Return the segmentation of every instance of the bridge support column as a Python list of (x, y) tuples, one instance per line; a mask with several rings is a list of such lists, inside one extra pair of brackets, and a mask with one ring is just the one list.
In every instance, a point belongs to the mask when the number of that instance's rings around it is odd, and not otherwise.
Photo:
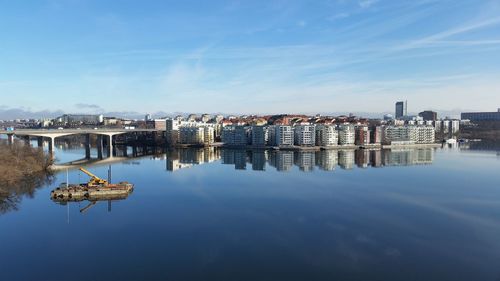
[(42, 148), (43, 146), (43, 137), (37, 137), (37, 143), (39, 148)]
[(9, 134), (7, 135), (8, 139), (8, 144), (13, 144), (14, 139), (14, 135), (13, 134)]
[(108, 146), (108, 156), (109, 158), (113, 157), (113, 149), (114, 151), (113, 144), (113, 135), (109, 134), (111, 135), (108, 135), (109, 139)]
[(102, 160), (103, 158), (103, 137), (102, 135), (98, 135), (97, 138), (97, 149), (98, 159)]
[(132, 155), (133, 157), (137, 157), (137, 146), (135, 143), (132, 148)]
[(49, 137), (50, 138), (49, 147), (49, 151), (52, 155), (54, 153), (55, 147), (55, 137), (51, 137), (53, 136)]
[(85, 159), (89, 159), (91, 158), (91, 154), (90, 139), (90, 134), (86, 134), (85, 137)]
[(30, 145), (30, 136), (24, 136), (23, 139), (25, 143), (25, 144)]

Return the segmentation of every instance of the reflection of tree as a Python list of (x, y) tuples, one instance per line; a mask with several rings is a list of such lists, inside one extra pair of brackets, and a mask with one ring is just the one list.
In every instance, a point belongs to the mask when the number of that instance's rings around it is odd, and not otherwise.
[(17, 210), (23, 196), (33, 197), (36, 189), (48, 183), (52, 180), (52, 174), (49, 168), (52, 163), (51, 157), (44, 154), (41, 150), (33, 148), (27, 145), (17, 142), (11, 145), (0, 143), (0, 215), (8, 212)]

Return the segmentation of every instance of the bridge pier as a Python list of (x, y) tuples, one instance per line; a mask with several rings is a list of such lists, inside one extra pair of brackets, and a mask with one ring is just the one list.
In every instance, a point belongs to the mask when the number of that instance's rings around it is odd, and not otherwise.
[(42, 148), (43, 146), (43, 137), (37, 137), (37, 144), (39, 148)]
[(8, 139), (8, 144), (13, 144), (14, 138), (14, 134), (9, 134), (7, 135)]
[(25, 143), (25, 144), (30, 145), (30, 136), (24, 136), (22, 137)]
[(91, 154), (90, 139), (90, 134), (86, 134), (85, 137), (85, 159), (89, 159), (91, 158)]
[(102, 160), (103, 158), (103, 137), (102, 135), (98, 135), (97, 138), (97, 151), (98, 159)]
[(55, 144), (55, 137), (50, 136), (49, 139), (50, 137), (49, 148), (49, 153), (54, 154)]
[(113, 144), (113, 135), (108, 135), (109, 139), (108, 146), (108, 156), (109, 158), (113, 157), (113, 149), (114, 151)]

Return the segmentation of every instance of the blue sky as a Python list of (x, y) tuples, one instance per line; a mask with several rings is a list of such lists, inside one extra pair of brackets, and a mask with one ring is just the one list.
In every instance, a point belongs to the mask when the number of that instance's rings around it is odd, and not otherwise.
[(409, 111), (416, 112), (426, 109), (447, 110), (496, 110), (500, 105), (500, 1), (472, 0), (412, 0), (255, 1), (128, 1), (52, 0), (22, 1), (0, 0), (0, 109), (19, 108), (32, 111), (61, 110), (68, 112), (132, 111), (143, 112), (231, 112), (254, 113), (307, 112), (374, 112), (393, 111), (394, 101), (406, 99), (409, 103)]

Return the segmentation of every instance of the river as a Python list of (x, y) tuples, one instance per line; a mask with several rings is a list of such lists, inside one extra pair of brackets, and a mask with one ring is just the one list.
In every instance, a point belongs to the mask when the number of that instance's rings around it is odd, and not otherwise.
[[(500, 280), (500, 154), (494, 149), (476, 150), (472, 147), (379, 151), (350, 150), (311, 152), (229, 150), (225, 149), (188, 149), (176, 150), (154, 149), (126, 149), (125, 156), (109, 162), (98, 161), (81, 165), (96, 175), (106, 178), (110, 167), (112, 182), (127, 181), (135, 185), (134, 191), (124, 200), (60, 204), (50, 200), (50, 191), (68, 178), (70, 182), (87, 181), (87, 176), (76, 169), (61, 169), (51, 182), (20, 198), (14, 207), (0, 214), (0, 263), (2, 280), (275, 280)], [(77, 160), (86, 154), (82, 147), (60, 145), (56, 151), (57, 163), (62, 164)]]

